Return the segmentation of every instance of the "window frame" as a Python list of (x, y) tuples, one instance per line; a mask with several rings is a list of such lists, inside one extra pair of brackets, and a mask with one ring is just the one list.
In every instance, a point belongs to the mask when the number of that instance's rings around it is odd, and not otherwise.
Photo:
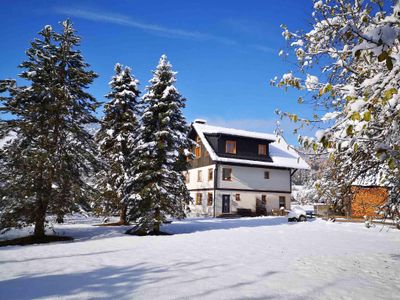
[[(267, 156), (268, 151), (267, 150), (267, 144), (258, 144), (258, 155)], [(265, 151), (260, 151), (260, 150), (264, 150)]]
[[(232, 181), (232, 168), (224, 168), (223, 166), (222, 171), (222, 180), (225, 181)], [(224, 174), (224, 170), (229, 170), (230, 177), (226, 179), (225, 180)]]
[(283, 199), (284, 205), (283, 206), (285, 210), (286, 208), (286, 196), (279, 196), (279, 209), (282, 207), (281, 202)]
[(195, 149), (195, 158), (198, 159), (201, 157), (201, 148), (200, 146), (196, 146)]
[(202, 174), (202, 170), (198, 170), (197, 173), (197, 182), (202, 182), (203, 180)]
[(212, 206), (213, 204), (213, 193), (209, 192), (208, 191), (207, 198), (207, 206)]
[[(226, 140), (225, 143), (225, 153), (230, 154), (236, 154), (237, 152), (237, 145), (235, 140)], [(230, 152), (227, 150), (231, 147), (229, 146), (233, 146), (232, 152)]]
[(196, 138), (196, 143), (199, 145), (195, 145), (194, 153), (195, 159), (196, 159), (200, 158), (202, 154), (201, 147), (201, 141), (200, 136), (197, 135)]
[(195, 205), (200, 205), (204, 204), (202, 202), (202, 193), (196, 193), (196, 196)]
[(209, 168), (208, 171), (208, 181), (212, 181), (214, 176), (213, 175), (213, 168)]
[(190, 173), (188, 170), (185, 174), (185, 183), (190, 183)]

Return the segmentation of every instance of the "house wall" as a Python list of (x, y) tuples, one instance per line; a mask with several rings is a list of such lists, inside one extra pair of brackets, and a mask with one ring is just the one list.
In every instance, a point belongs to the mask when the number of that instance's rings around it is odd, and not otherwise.
[[(290, 209), (290, 193), (269, 193), (247, 192), (241, 192), (229, 190), (223, 191), (217, 189), (215, 196), (215, 212), (216, 216), (222, 215), (222, 201), (223, 195), (230, 195), (230, 213), (235, 214), (238, 208), (251, 209), (254, 213), (256, 210), (257, 199), (262, 200), (262, 195), (266, 195), (266, 204), (267, 212), (270, 213), (274, 210), (279, 210), (279, 197), (284, 196), (286, 201), (285, 205), (286, 209)], [(214, 203), (208, 207), (207, 198), (208, 193), (214, 193), (213, 189), (207, 191), (191, 191), (190, 194), (193, 200), (193, 202), (189, 205), (190, 211), (189, 215), (193, 217), (208, 216), (212, 217), (214, 210)], [(202, 193), (202, 205), (196, 205), (196, 193)], [(236, 202), (236, 194), (240, 194), (240, 200)]]
[[(190, 193), (191, 199), (192, 197), (192, 202), (189, 206), (189, 211), (188, 215), (192, 217), (202, 217), (207, 216), (212, 217), (213, 215), (213, 207), (214, 207), (213, 203), (209, 206), (207, 202), (207, 199), (208, 193), (212, 193), (214, 196), (213, 192), (215, 191), (211, 190), (207, 190), (209, 191), (191, 191)], [(196, 205), (196, 194), (201, 192), (202, 196), (202, 204), (200, 205)]]
[[(261, 200), (264, 194), (268, 203), (266, 204), (267, 212), (270, 213), (274, 210), (279, 210), (279, 196), (285, 196), (286, 204), (286, 209), (290, 208), (291, 187), (290, 176), (290, 170), (282, 169), (261, 168), (240, 166), (224, 165), (218, 165), (217, 178), (217, 184), (214, 197), (214, 180), (216, 164), (211, 165), (188, 170), (190, 180), (187, 184), (190, 194), (192, 198), (192, 202), (189, 206), (190, 211), (189, 216), (214, 216), (214, 202), (208, 206), (208, 193), (212, 193), (213, 197), (213, 202), (215, 198), (215, 216), (222, 214), (222, 195), (230, 195), (230, 213), (235, 214), (239, 208), (251, 209), (254, 213), (256, 210), (257, 199)], [(224, 167), (232, 169), (232, 181), (222, 181), (222, 170)], [(196, 194), (202, 194), (202, 203), (196, 206)], [(208, 170), (213, 169), (213, 179), (208, 181)], [(202, 181), (197, 180), (198, 170), (202, 170)], [(270, 179), (264, 179), (264, 171), (270, 172)], [(240, 200), (236, 201), (236, 194), (240, 194)]]
[[(215, 165), (207, 165), (207, 166), (196, 168), (191, 169), (187, 171), (189, 175), (190, 178), (189, 183), (186, 183), (187, 187), (189, 190), (198, 189), (204, 189), (208, 188), (212, 189), (214, 186), (214, 173)], [(208, 172), (209, 168), (213, 170), (213, 179), (209, 181), (208, 178)], [(198, 181), (198, 171), (201, 170), (202, 172), (202, 181)]]
[[(220, 165), (218, 171), (218, 188), (235, 189), (242, 189), (274, 191), (278, 191), (291, 192), (291, 187), (290, 170), (284, 169), (274, 169), (250, 167), (240, 166)], [(232, 181), (226, 181), (222, 180), (223, 168), (232, 168)], [(264, 179), (264, 171), (268, 171), (270, 174), (270, 179)]]
[[(216, 190), (216, 203), (215, 208), (217, 216), (222, 214), (222, 201), (223, 195), (230, 195), (230, 213), (236, 213), (238, 208), (250, 209), (254, 212), (256, 211), (256, 207), (257, 199), (261, 200), (263, 195), (265, 195), (267, 203), (266, 204), (267, 212), (270, 213), (274, 210), (279, 210), (279, 196), (284, 196), (286, 201), (285, 205), (286, 209), (290, 209), (290, 193), (276, 193), (270, 192), (266, 193), (252, 192), (245, 192), (233, 191), (225, 190), (227, 191)], [(235, 194), (240, 194), (240, 201), (235, 201)]]

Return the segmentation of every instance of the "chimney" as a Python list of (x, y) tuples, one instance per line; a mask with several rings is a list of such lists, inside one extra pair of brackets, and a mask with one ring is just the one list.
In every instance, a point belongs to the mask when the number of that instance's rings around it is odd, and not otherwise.
[(207, 121), (203, 119), (196, 119), (195, 118), (194, 123), (201, 124), (207, 124)]

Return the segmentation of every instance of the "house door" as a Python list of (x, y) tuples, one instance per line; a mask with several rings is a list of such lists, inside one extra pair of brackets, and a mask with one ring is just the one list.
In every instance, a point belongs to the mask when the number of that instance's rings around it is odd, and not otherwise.
[(230, 213), (230, 195), (222, 195), (222, 213)]

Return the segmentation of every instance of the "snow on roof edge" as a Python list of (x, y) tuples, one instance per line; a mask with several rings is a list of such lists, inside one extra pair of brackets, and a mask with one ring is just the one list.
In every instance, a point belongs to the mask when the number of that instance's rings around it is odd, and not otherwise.
[(194, 122), (192, 125), (195, 127), (196, 131), (198, 129), (207, 134), (222, 134), (238, 136), (253, 138), (259, 139), (263, 139), (267, 140), (274, 141), (276, 140), (276, 136), (275, 134), (256, 132), (238, 129), (224, 127), (218, 126), (209, 125), (205, 123)]
[[(309, 170), (311, 168), (307, 163), (297, 152), (294, 148), (287, 144), (284, 138), (278, 135), (274, 135), (274, 142), (271, 143), (270, 155), (273, 161), (274, 162), (267, 162), (263, 161), (234, 158), (219, 157), (206, 139), (204, 133), (213, 133), (230, 134), (226, 132), (236, 131), (233, 135), (244, 136), (239, 134), (239, 132), (254, 134), (253, 136), (244, 135), (248, 137), (258, 138), (262, 135), (270, 137), (273, 134), (264, 133), (260, 133), (241, 130), (207, 125), (206, 124), (192, 123), (193, 127), (199, 136), (213, 161), (231, 163), (242, 163), (252, 165), (268, 166), (273, 167), (278, 167)], [(277, 155), (281, 152), (287, 156)], [(216, 128), (218, 132), (211, 130)], [(269, 138), (260, 138), (264, 140)]]

